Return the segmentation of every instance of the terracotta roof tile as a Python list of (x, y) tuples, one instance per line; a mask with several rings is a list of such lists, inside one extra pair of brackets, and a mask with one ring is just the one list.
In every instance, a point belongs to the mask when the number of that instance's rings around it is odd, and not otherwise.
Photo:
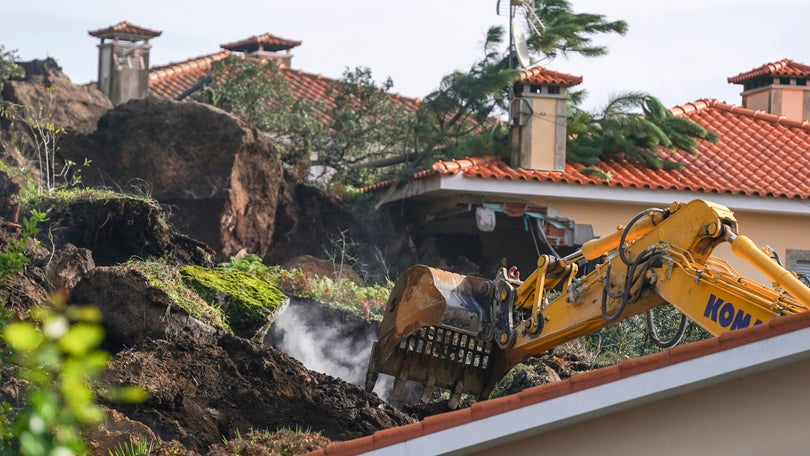
[(676, 346), (670, 349), (666, 353), (668, 354), (672, 364), (686, 361), (720, 351), (720, 343), (718, 337), (713, 337), (708, 339), (703, 340), (689, 344)]
[(810, 326), (810, 312), (806, 312), (787, 317), (783, 317), (771, 319), (767, 324), (769, 328), (768, 333), (779, 334), (790, 332), (799, 329)]
[(652, 370), (661, 366), (670, 361), (670, 358), (667, 352), (660, 352), (637, 358), (626, 360), (618, 365), (621, 373), (623, 377), (630, 376)]
[[(575, 375), (567, 379), (552, 383), (528, 388), (519, 393), (491, 400), (478, 402), (470, 408), (427, 417), (421, 422), (379, 431), (373, 434), (373, 447), (369, 446), (368, 436), (354, 441), (349, 441), (349, 445), (333, 444), (327, 447), (325, 453), (351, 448), (359, 453), (381, 448), (498, 414), (507, 412), (582, 390), (605, 384), (664, 367), (715, 353), (745, 344), (767, 339), (783, 333), (810, 327), (810, 311), (772, 319), (767, 324), (731, 331), (728, 335), (682, 345), (669, 350), (634, 359), (626, 360), (617, 365)], [(308, 455), (319, 455), (323, 452), (313, 452)]]
[(740, 74), (727, 78), (729, 83), (740, 84), (763, 76), (782, 77), (794, 77), (805, 78), (810, 77), (810, 66), (798, 63), (789, 59), (783, 59), (776, 62), (769, 63)]
[(417, 422), (406, 425), (387, 429), (375, 432), (373, 435), (374, 447), (379, 448), (420, 436), (424, 434), (422, 422)]
[(350, 456), (358, 454), (362, 452), (369, 451), (374, 448), (374, 438), (370, 435), (355, 439), (336, 443), (327, 446), (324, 450), (325, 455), (332, 456)]
[(470, 408), (471, 416), (472, 420), (478, 420), (522, 407), (521, 397), (517, 394), (509, 395), (488, 400), (476, 402)]
[(463, 408), (451, 412), (425, 417), (422, 421), (422, 434), (426, 434), (440, 431), (457, 425), (467, 423), (473, 419), (471, 408)]
[(153, 30), (131, 24), (126, 21), (122, 21), (112, 26), (92, 31), (88, 31), (89, 35), (100, 38), (128, 37), (142, 39), (148, 39), (162, 35), (162, 31)]
[(771, 330), (768, 325), (762, 324), (752, 327), (750, 331), (729, 331), (724, 333), (717, 337), (719, 343), (722, 349), (728, 349), (749, 343), (752, 341), (763, 337), (763, 333), (766, 333)]
[(614, 365), (600, 369), (582, 373), (571, 376), (569, 380), (572, 387), (572, 391), (579, 391), (612, 381), (619, 380), (626, 371), (622, 371), (618, 365)]
[(258, 50), (261, 48), (266, 51), (273, 51), (288, 50), (300, 45), (302, 41), (291, 40), (275, 36), (269, 33), (251, 37), (231, 43), (221, 44), (220, 47), (227, 50), (241, 52), (250, 52)]
[(566, 87), (575, 86), (582, 83), (583, 78), (580, 76), (576, 76), (565, 73), (558, 72), (539, 66), (535, 67), (521, 72), (520, 79), (522, 82), (526, 82), (538, 84), (552, 84), (566, 86)]
[(518, 393), (521, 399), (521, 404), (525, 406), (540, 402), (542, 402), (552, 398), (566, 395), (572, 392), (573, 389), (570, 381), (562, 380), (541, 386), (540, 387), (528, 388)]
[(167, 99), (176, 99), (178, 96), (198, 82), (207, 74), (211, 67), (212, 62), (223, 59), (230, 54), (228, 51), (222, 51), (217, 53), (206, 55), (180, 62), (170, 63), (164, 66), (154, 67), (150, 70), (149, 77), (149, 85), (150, 95)]
[[(582, 165), (568, 163), (563, 171), (551, 171), (514, 169), (495, 156), (468, 158), (461, 160), (437, 162), (429, 169), (413, 175), (417, 179), (437, 174), (448, 175), (462, 174), (466, 177), (504, 180), (520, 180), (609, 187), (691, 191), (735, 195), (777, 197), (781, 198), (810, 199), (810, 181), (807, 177), (806, 163), (810, 163), (810, 124), (712, 100), (701, 100), (673, 108), (673, 114), (685, 117), (720, 135), (719, 143), (699, 142), (697, 156), (691, 156), (681, 151), (661, 150), (661, 157), (683, 163), (683, 170), (654, 170), (622, 159), (601, 161), (596, 167), (612, 178), (605, 180), (581, 173)], [(376, 190), (392, 185), (390, 181), (371, 186), (365, 190)]]
[[(227, 50), (161, 66), (152, 68), (149, 75), (149, 83), (150, 95), (166, 99), (175, 99), (209, 73), (212, 62), (222, 59), (230, 55), (239, 55)], [(326, 113), (334, 106), (334, 99), (331, 94), (335, 88), (342, 81), (288, 68), (281, 68), (282, 73), (285, 77), (293, 94), (297, 97), (319, 102)], [(402, 96), (398, 94), (392, 94), (392, 98), (402, 105), (406, 109), (415, 111), (421, 100)]]

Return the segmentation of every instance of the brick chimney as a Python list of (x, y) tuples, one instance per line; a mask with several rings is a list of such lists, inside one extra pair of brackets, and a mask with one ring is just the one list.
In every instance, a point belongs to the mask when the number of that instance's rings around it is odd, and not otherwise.
[(522, 72), (520, 80), (514, 86), (514, 97), (511, 103), (511, 125), (510, 138), (512, 149), (511, 166), (529, 169), (564, 171), (565, 163), (567, 131), (566, 132), (567, 89), (582, 82), (582, 78), (549, 70), (542, 67), (536, 67)]
[(143, 28), (124, 21), (106, 28), (87, 32), (92, 36), (100, 38), (97, 88), (108, 97), (115, 106), (134, 98), (143, 98), (148, 95), (149, 45), (147, 40), (161, 35), (162, 32)]
[(224, 49), (234, 52), (242, 52), (247, 56), (263, 60), (275, 60), (280, 68), (289, 68), (291, 63), (292, 54), (289, 53), (291, 49), (300, 45), (301, 41), (290, 40), (267, 33), (262, 35), (250, 37), (240, 41), (219, 45)]
[(727, 78), (729, 83), (743, 85), (742, 104), (746, 108), (765, 111), (772, 114), (783, 115), (792, 119), (810, 119), (810, 87), (807, 82), (810, 77), (810, 66), (798, 63), (787, 58), (776, 62), (769, 63), (732, 77)]

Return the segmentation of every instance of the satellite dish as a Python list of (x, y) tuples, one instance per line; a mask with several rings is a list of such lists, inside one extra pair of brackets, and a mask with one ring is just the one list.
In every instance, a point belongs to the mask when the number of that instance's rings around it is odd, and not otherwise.
[(522, 28), (516, 19), (512, 19), (512, 38), (517, 59), (519, 64), (522, 69), (528, 69), (531, 64), (527, 42), (527, 41)]

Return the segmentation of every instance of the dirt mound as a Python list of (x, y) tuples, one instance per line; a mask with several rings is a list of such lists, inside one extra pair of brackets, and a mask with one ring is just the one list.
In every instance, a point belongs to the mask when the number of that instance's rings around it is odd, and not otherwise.
[(113, 352), (136, 345), (146, 339), (172, 339), (176, 337), (191, 337), (199, 343), (213, 343), (217, 336), (217, 330), (191, 317), (162, 289), (149, 285), (147, 278), (133, 268), (125, 266), (114, 266), (96, 268), (71, 291), (71, 302), (75, 304), (92, 304), (98, 307), (104, 317), (102, 323), (106, 332), (104, 348)]
[(114, 107), (106, 96), (94, 87), (77, 85), (71, 82), (58, 65), (54, 59), (49, 58), (44, 60), (36, 60), (20, 63), (27, 75), (21, 80), (11, 80), (4, 85), (1, 97), (7, 101), (26, 106), (37, 106), (52, 97), (51, 116), (48, 120), (58, 127), (67, 129), (68, 133), (89, 133), (95, 130), (98, 119), (107, 111)]
[(270, 347), (263, 347), (233, 336), (223, 336), (214, 344), (199, 344), (188, 338), (181, 337), (171, 341), (146, 341), (135, 348), (118, 353), (111, 364), (106, 380), (113, 384), (139, 384), (152, 395), (146, 403), (133, 406), (110, 405), (131, 418), (146, 424), (164, 440), (178, 440), (191, 450), (204, 451), (211, 445), (252, 429), (302, 428), (316, 431), (333, 440), (344, 440), (371, 434), (377, 430), (412, 422), (409, 418), (358, 387), (329, 376), (306, 370), (299, 362)]
[(47, 225), (42, 229), (41, 240), (45, 245), (61, 246), (69, 243), (92, 251), (96, 265), (109, 265), (128, 261), (131, 257), (150, 258), (170, 258), (180, 263), (197, 264), (207, 264), (213, 251), (204, 244), (179, 233), (166, 222), (164, 212), (155, 202), (144, 199), (124, 197), (119, 195), (90, 192), (70, 200), (63, 200), (58, 197), (43, 197), (31, 207), (46, 213), (48, 218)]
[(108, 112), (99, 120), (95, 133), (65, 139), (61, 146), (62, 155), (78, 163), (91, 159), (93, 168), (83, 171), (83, 183), (127, 190), (135, 185), (162, 203), (173, 208), (169, 219), (180, 231), (213, 247), (223, 258), (235, 254), (241, 249), (263, 256), (268, 251), (274, 230), (278, 194), (283, 176), (279, 154), (264, 133), (243, 123), (230, 114), (210, 106), (193, 102), (176, 102), (151, 98), (129, 101)]

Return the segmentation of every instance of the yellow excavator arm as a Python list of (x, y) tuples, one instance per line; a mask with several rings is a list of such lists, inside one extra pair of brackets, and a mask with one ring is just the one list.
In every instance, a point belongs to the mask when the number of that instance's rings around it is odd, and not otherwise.
[[(810, 310), (810, 290), (792, 273), (788, 272), (745, 237), (737, 234), (737, 223), (730, 209), (700, 199), (687, 203), (673, 203), (668, 209), (647, 209), (613, 233), (585, 243), (579, 251), (564, 258), (540, 255), (536, 270), (523, 282), (513, 279), (502, 269), (493, 280), (461, 275), (421, 265), (410, 268), (398, 278), (386, 307), (378, 340), (372, 348), (365, 388), (372, 390), (380, 372), (395, 377), (394, 395), (399, 394), (408, 379), (425, 385), (425, 398), (437, 387), (451, 390), (450, 406), (454, 408), (463, 392), (486, 398), (505, 373), (528, 356), (540, 354), (552, 348), (668, 302), (683, 314), (713, 335), (763, 323), (777, 316)], [(722, 242), (730, 243), (732, 252), (754, 265), (775, 283), (772, 288), (739, 275), (727, 263), (711, 256), (712, 251)], [(601, 260), (590, 273), (578, 276), (578, 265), (591, 260)]]

